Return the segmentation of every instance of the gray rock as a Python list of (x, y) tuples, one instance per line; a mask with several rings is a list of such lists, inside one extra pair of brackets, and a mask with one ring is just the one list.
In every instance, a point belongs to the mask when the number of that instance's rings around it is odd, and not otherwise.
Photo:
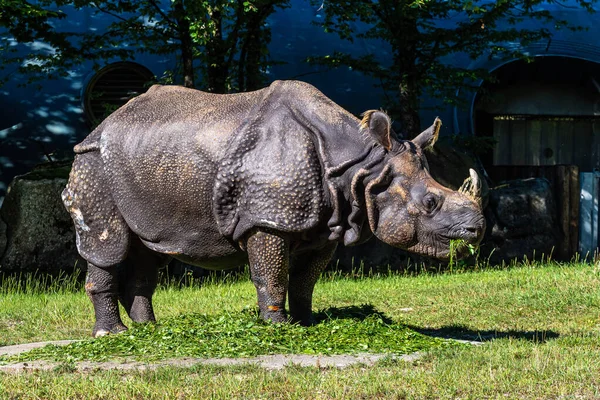
[(7, 238), (6, 233), (7, 227), (5, 222), (0, 218), (0, 260), (6, 249), (7, 242)]
[(496, 263), (516, 258), (521, 260), (525, 255), (528, 259), (539, 258), (543, 255), (548, 257), (560, 243), (561, 234), (559, 228), (557, 213), (550, 184), (545, 178), (530, 178), (526, 179), (510, 181), (490, 190), (489, 205), (486, 210), (487, 230), (482, 247), (482, 257), (491, 254), (489, 262)]
[[(66, 184), (70, 167), (69, 163), (49, 164), (36, 168), (32, 172), (16, 177), (10, 185), (5, 199), (0, 210), (0, 219), (6, 227), (5, 246), (0, 255), (0, 272), (45, 272), (54, 274), (62, 271), (71, 272), (77, 263), (78, 268), (85, 268), (85, 264), (80, 261), (76, 248), (73, 224), (61, 201), (61, 193)], [(0, 250), (2, 250), (2, 230), (0, 226)]]

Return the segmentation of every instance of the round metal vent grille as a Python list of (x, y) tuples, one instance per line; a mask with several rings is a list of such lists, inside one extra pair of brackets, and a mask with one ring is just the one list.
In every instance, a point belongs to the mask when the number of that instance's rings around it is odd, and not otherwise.
[(151, 71), (139, 64), (131, 62), (119, 62), (108, 65), (97, 72), (91, 79), (86, 88), (84, 95), (84, 110), (89, 122), (94, 126), (98, 125), (101, 121), (118, 108), (134, 97), (145, 92), (154, 81), (154, 76)]

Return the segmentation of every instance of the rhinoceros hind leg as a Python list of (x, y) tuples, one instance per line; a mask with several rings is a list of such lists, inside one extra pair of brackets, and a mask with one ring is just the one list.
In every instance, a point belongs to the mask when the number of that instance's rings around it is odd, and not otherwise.
[(105, 336), (106, 334), (117, 333), (128, 329), (122, 322), (119, 311), (118, 302), (118, 275), (116, 266), (102, 268), (88, 262), (88, 269), (86, 279), (85, 289), (93, 305), (96, 319), (92, 334), (93, 337)]
[(286, 322), (285, 304), (288, 281), (289, 249), (289, 241), (283, 237), (274, 232), (259, 231), (250, 235), (246, 244), (249, 259), (251, 278), (257, 291), (260, 314), (263, 319), (275, 322)]
[(77, 248), (82, 257), (96, 266), (111, 268), (125, 259), (129, 246), (131, 233), (113, 199), (110, 180), (106, 176), (103, 162), (98, 151), (91, 151), (84, 154), (78, 154), (74, 161), (67, 186), (62, 193), (62, 200), (74, 223), (76, 234)]
[(133, 240), (126, 260), (120, 267), (119, 279), (120, 283), (119, 290), (119, 299), (132, 321), (140, 323), (151, 322), (155, 322), (155, 317), (152, 304), (152, 296), (157, 285), (159, 268), (163, 267), (169, 262), (169, 257), (155, 252), (149, 249), (138, 240)]
[(290, 270), (289, 285), (288, 291), (290, 316), (293, 322), (297, 322), (305, 326), (313, 325), (314, 321), (312, 314), (312, 298), (315, 285), (321, 273), (331, 259), (338, 243), (332, 242), (325, 247), (307, 254), (303, 254), (298, 258), (294, 259)]

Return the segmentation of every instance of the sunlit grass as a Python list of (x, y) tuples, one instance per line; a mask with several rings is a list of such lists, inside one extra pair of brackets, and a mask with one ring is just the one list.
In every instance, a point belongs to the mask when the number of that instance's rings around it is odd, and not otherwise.
[[(329, 273), (324, 275), (316, 286), (313, 306), (315, 310), (368, 304), (394, 321), (428, 329), (450, 329), (454, 327), (474, 331), (536, 331), (553, 330), (560, 333), (585, 332), (597, 325), (600, 306), (600, 278), (597, 270), (586, 264), (561, 264), (553, 263), (542, 267), (538, 264), (517, 267), (448, 273), (425, 273), (415, 276), (393, 273), (368, 276), (353, 274)], [(64, 279), (55, 282), (46, 290), (41, 290), (42, 285), (34, 283), (15, 289), (15, 284), (5, 281), (0, 288), (0, 346), (33, 341), (88, 338), (93, 324), (93, 309), (79, 281)], [(156, 315), (158, 320), (196, 313), (211, 315), (239, 312), (256, 307), (256, 292), (248, 277), (244, 274), (221, 281), (212, 279), (181, 286), (174, 282), (160, 285), (154, 297)], [(123, 312), (125, 324), (131, 324)]]
[[(273, 344), (269, 352), (323, 349), (327, 343), (343, 339), (331, 333), (336, 323), (352, 337), (353, 330), (382, 329), (391, 335), (400, 334), (402, 328), (423, 333), (427, 339), (442, 336), (463, 339), (482, 339), (483, 346), (429, 346), (423, 358), (409, 363), (389, 360), (368, 368), (357, 366), (342, 370), (291, 367), (281, 371), (266, 371), (257, 367), (221, 367), (163, 368), (157, 371), (137, 372), (96, 371), (92, 374), (76, 372), (70, 367), (75, 355), (65, 361), (64, 367), (54, 371), (14, 375), (0, 374), (0, 392), (11, 398), (178, 398), (473, 398), (598, 398), (600, 393), (600, 278), (598, 269), (583, 263), (528, 263), (501, 268), (457, 268), (451, 273), (398, 274), (386, 273), (377, 275), (329, 273), (324, 275), (315, 290), (314, 309), (350, 316), (349, 310), (369, 311), (367, 317), (327, 319), (325, 313), (318, 314), (324, 321), (311, 338), (318, 343), (301, 347), (307, 331), (288, 326), (265, 324), (255, 318), (256, 298), (254, 287), (245, 276), (221, 282), (215, 279), (182, 287), (174, 283), (162, 285), (155, 294), (155, 308), (159, 324), (128, 334), (164, 335), (156, 338), (156, 348), (171, 341), (190, 339), (171, 328), (179, 326), (198, 331), (220, 328), (220, 334), (234, 344), (230, 353), (226, 346), (221, 354), (256, 354), (236, 349), (237, 333)], [(30, 282), (28, 290), (0, 288), (0, 341), (6, 344), (52, 339), (88, 338), (93, 324), (91, 304), (78, 283), (67, 290), (34, 290), (35, 284)], [(106, 346), (116, 344), (117, 348), (126, 341), (114, 336), (105, 342)], [(201, 336), (216, 344), (220, 338), (205, 331)], [(161, 327), (170, 327), (172, 332), (165, 336)], [(290, 334), (288, 343), (276, 341)], [(382, 347), (368, 351), (391, 351)], [(248, 336), (243, 330), (251, 323)], [(148, 350), (160, 356), (160, 350)], [(353, 345), (360, 350), (358, 339)]]

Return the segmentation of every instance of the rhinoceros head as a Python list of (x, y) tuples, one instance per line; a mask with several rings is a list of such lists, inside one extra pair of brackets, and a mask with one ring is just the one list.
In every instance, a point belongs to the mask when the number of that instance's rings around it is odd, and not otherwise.
[(470, 175), (459, 190), (453, 190), (443, 186), (434, 180), (430, 174), (424, 150), (435, 143), (442, 123), (437, 118), (433, 125), (411, 141), (396, 140), (394, 136), (389, 118), (385, 113), (377, 111), (368, 111), (365, 115), (360, 127), (367, 132), (386, 150), (381, 169), (377, 173), (365, 186), (365, 199), (368, 221), (372, 232), (381, 240), (391, 245), (416, 253), (442, 259), (449, 258), (451, 241), (459, 239), (459, 254), (465, 250), (469, 244), (478, 244), (482, 238), (485, 227), (485, 219), (482, 212), (480, 182), (478, 175), (474, 170), (470, 170)]

